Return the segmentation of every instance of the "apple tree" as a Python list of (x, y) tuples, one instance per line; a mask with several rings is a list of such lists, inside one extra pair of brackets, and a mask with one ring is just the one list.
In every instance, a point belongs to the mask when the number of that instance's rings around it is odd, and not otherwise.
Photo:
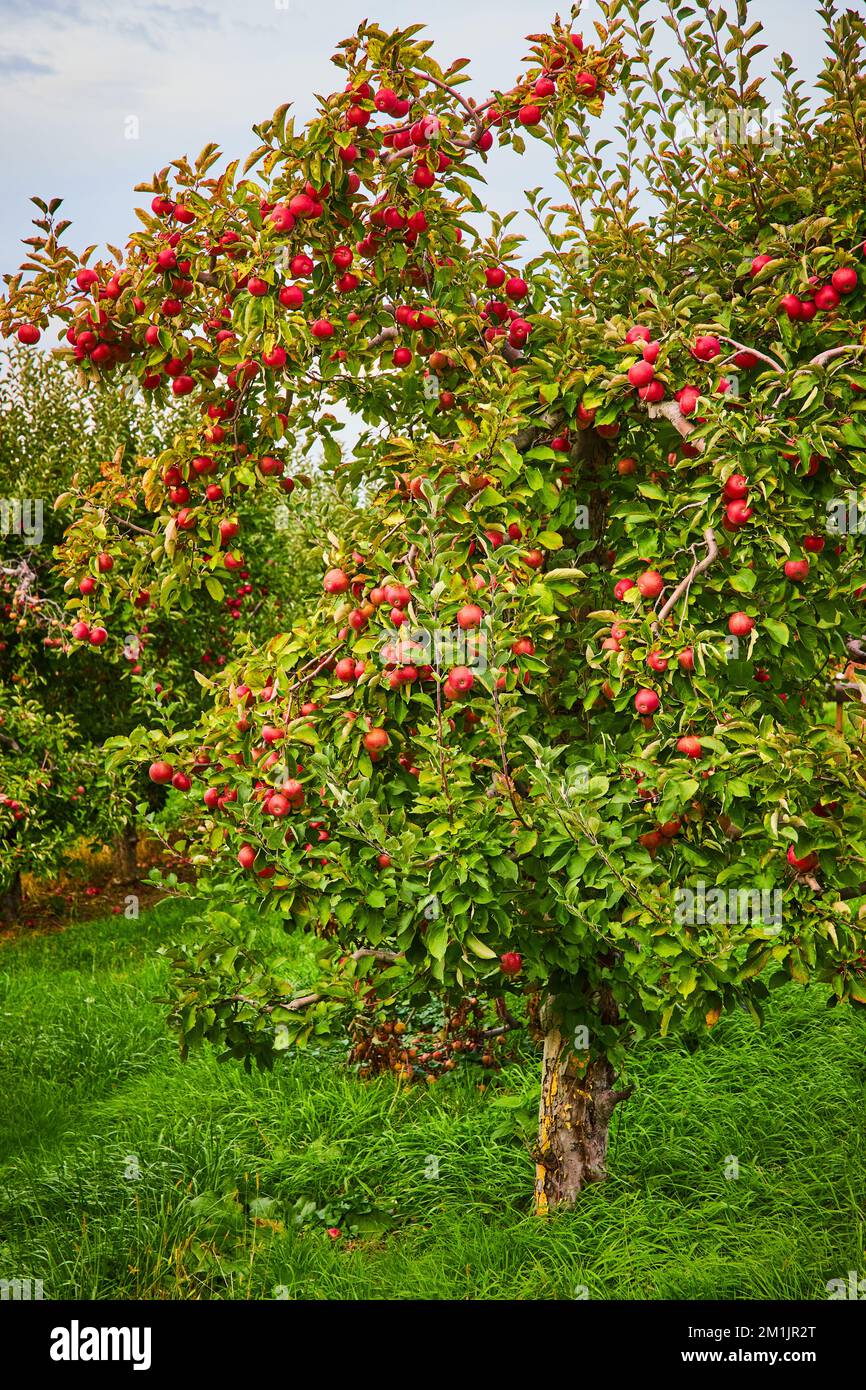
[[(203, 678), (210, 696), (201, 720), (138, 728), (112, 755), (145, 762), (157, 784), (184, 775), (200, 808), (196, 854), (211, 932), (199, 949), (179, 954), (175, 1019), (186, 1045), (204, 1038), (266, 1066), (281, 1048), (355, 1029), (365, 1010), (403, 1037), (436, 998), (451, 1015), (493, 1000), (500, 1034), (527, 1020), (544, 1047), (535, 1185), (537, 1210), (568, 1202), (605, 1172), (610, 1114), (627, 1093), (628, 1052), (653, 1033), (704, 1033), (735, 1007), (759, 1019), (770, 991), (818, 981), (831, 1005), (866, 1003), (861, 901), (866, 893), (860, 654), (866, 564), (851, 511), (866, 465), (862, 324), (866, 117), (862, 17), (820, 4), (827, 53), (812, 98), (783, 54), (768, 80), (757, 73), (760, 27), (739, 0), (730, 17), (704, 0), (666, 5), (675, 58), (656, 56), (653, 16), (643, 0), (608, 0), (592, 40), (559, 21), (531, 39), (525, 71), (481, 103), (467, 96), (465, 60), (441, 68), (416, 25), (390, 34), (365, 22), (334, 57), (345, 78), (301, 131), (284, 106), (255, 128), (258, 143), (242, 169), (211, 147), (167, 166), (145, 187), (153, 200), (124, 251), (102, 262), (70, 252), (51, 213), (28, 269), (9, 281), (1, 322), (29, 342), (56, 316), (66, 325), (66, 356), (96, 385), (133, 377), (147, 393), (192, 398), (200, 413), (139, 476), (151, 521), (124, 544), (130, 586), (159, 568), (158, 604), (177, 614), (200, 586), (217, 596), (245, 556), (239, 504), (252, 489), (276, 496), (290, 449), (322, 449), (330, 477), (360, 499), (343, 532), (321, 535), (322, 595), (295, 623)], [(321, 938), (321, 982), (299, 994), (281, 966), (244, 939), (230, 906), (240, 895)], [(556, 184), (526, 192), (532, 245), (482, 195), (485, 162), (520, 155), (530, 171), (542, 145)], [(416, 1071), (410, 1049), (396, 1055), (403, 1076)], [(591, 133), (605, 107), (610, 139)]]
[[(39, 874), (53, 870), (82, 836), (98, 843), (117, 837), (122, 871), (128, 879), (136, 876), (137, 802), (159, 807), (165, 795), (132, 766), (107, 771), (101, 749), (104, 740), (151, 721), (169, 702), (196, 713), (202, 694), (193, 670), (224, 666), (239, 628), (261, 635), (288, 618), (294, 604), (319, 581), (310, 560), (309, 531), (334, 511), (335, 502), (314, 479), (307, 508), (277, 516), (253, 497), (244, 512), (253, 534), (252, 573), (242, 571), (235, 588), (216, 606), (204, 590), (184, 617), (182, 641), (175, 621), (139, 591), (129, 594), (113, 583), (114, 566), (123, 563), (122, 535), (138, 534), (135, 498), (113, 459), (119, 450), (138, 458), (155, 456), (177, 427), (177, 410), (130, 392), (94, 392), (87, 383), (71, 378), (63, 361), (15, 345), (3, 358), (0, 380), (0, 504), (4, 510), (0, 574), (0, 687), (23, 723), (13, 747), (7, 730), (6, 754), (11, 764), (0, 785), (0, 792), (17, 803), (12, 784), (32, 776), (37, 789), (45, 784), (43, 731), (57, 729), (56, 748), (65, 748), (69, 785), (63, 798), (55, 788), (48, 820), (32, 812), (15, 816), (15, 851), (5, 864), (7, 916), (13, 917), (20, 901), (21, 868)], [(85, 620), (81, 605), (100, 593), (100, 620), (88, 624), (88, 640), (72, 641), (66, 610)], [(54, 554), (69, 516), (91, 512), (81, 545), (73, 529), (58, 566)], [(101, 528), (108, 496), (119, 505), (110, 515), (111, 529)], [(14, 693), (27, 691), (28, 705), (14, 704)], [(119, 638), (108, 644), (107, 620)]]

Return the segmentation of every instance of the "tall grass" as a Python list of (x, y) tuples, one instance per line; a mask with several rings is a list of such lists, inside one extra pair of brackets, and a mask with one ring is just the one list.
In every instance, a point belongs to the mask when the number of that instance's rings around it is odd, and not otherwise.
[(346, 1073), (338, 1050), (286, 1056), (272, 1075), (250, 1075), (207, 1052), (181, 1065), (155, 999), (164, 986), (165, 967), (155, 949), (186, 931), (178, 906), (165, 904), (136, 923), (115, 917), (46, 936), (18, 937), (0, 950), (0, 1277), (41, 1278), (48, 1298), (651, 1298), (826, 1298), (826, 1280), (866, 1269), (864, 1251), (866, 1035), (860, 1015), (825, 1009), (820, 990), (779, 992), (760, 1032), (744, 1017), (725, 1018), (703, 1048), (692, 1054), (675, 1041), (645, 1045), (631, 1071), (637, 1094), (617, 1114), (608, 1183), (587, 1193), (576, 1210), (542, 1222), (530, 1215), (532, 1168), (528, 1139), (536, 1096), (536, 1061), (529, 1051), (481, 1089), (478, 1070), (451, 1073), (433, 1087), (404, 1087), (389, 1078), (362, 1083)]

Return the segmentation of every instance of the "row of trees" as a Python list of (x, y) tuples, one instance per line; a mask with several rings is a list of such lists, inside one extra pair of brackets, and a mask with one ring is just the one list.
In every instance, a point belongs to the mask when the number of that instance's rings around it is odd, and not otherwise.
[[(302, 512), (288, 502), (282, 515), (252, 499), (245, 512), (255, 537), (252, 565), (218, 604), (202, 592), (176, 622), (145, 593), (115, 585), (115, 563), (122, 564), (123, 535), (141, 535), (150, 515), (123, 486), (123, 534), (111, 536), (112, 523), (101, 511), (103, 497), (116, 497), (123, 458), (148, 459), (159, 453), (177, 425), (177, 412), (129, 392), (94, 392), (57, 360), (16, 346), (5, 354), (0, 371), (0, 497), (3, 509), (2, 561), (0, 565), (0, 814), (0, 915), (9, 922), (21, 919), (22, 872), (44, 877), (57, 869), (80, 843), (117, 843), (121, 870), (127, 878), (136, 874), (136, 841), (142, 815), (161, 806), (165, 794), (132, 764), (106, 768), (104, 742), (162, 718), (166, 710), (182, 710), (193, 720), (202, 700), (196, 671), (220, 670), (244, 638), (255, 642), (286, 617), (315, 582), (311, 548), (316, 532), (338, 504), (317, 484)], [(97, 594), (103, 610), (112, 609), (113, 636), (104, 640), (96, 618), (89, 625), (90, 641), (74, 641), (69, 624)], [(72, 558), (78, 503), (83, 494), (100, 512), (87, 541), (96, 540), (97, 551)], [(56, 549), (68, 535), (61, 564)]]
[[(503, 1031), (529, 1012), (544, 1045), (535, 1201), (545, 1211), (604, 1174), (608, 1130), (629, 1048), (652, 1032), (705, 1033), (728, 1008), (760, 1015), (767, 994), (782, 983), (820, 981), (831, 1004), (866, 1003), (860, 900), (866, 891), (862, 740), (847, 641), (862, 631), (863, 537), (826, 531), (827, 510), (858, 489), (866, 466), (862, 327), (866, 114), (863, 17), (821, 0), (826, 56), (812, 96), (783, 55), (769, 84), (758, 73), (760, 27), (740, 0), (729, 15), (704, 0), (666, 5), (676, 58), (657, 57), (645, 0), (608, 0), (593, 39), (558, 21), (531, 40), (525, 71), (481, 103), (467, 97), (465, 61), (439, 66), (416, 25), (390, 34), (367, 22), (337, 50), (341, 81), (301, 132), (284, 106), (261, 124), (247, 165), (220, 167), (217, 147), (175, 161), (145, 186), (151, 201), (122, 255), (77, 257), (47, 203), (27, 267), (9, 282), (0, 321), (27, 342), (61, 318), (67, 359), (95, 386), (133, 380), (156, 400), (180, 397), (194, 407), (158, 458), (140, 465), (126, 455), (102, 490), (79, 492), (61, 563), (72, 581), (107, 547), (117, 560), (111, 594), (148, 592), (169, 626), (250, 561), (246, 500), (277, 495), (296, 451), (316, 447), (364, 503), (327, 542), (321, 600), (209, 678), (201, 720), (164, 716), (114, 746), (113, 767), (131, 758), (159, 785), (180, 778), (200, 812), (196, 859), (213, 902), (211, 939), (180, 959), (176, 1020), (186, 1042), (207, 1038), (267, 1065), (276, 1048), (332, 1033), (360, 1011), (411, 1022), (436, 997), (458, 1013), (470, 998), (496, 1001)], [(322, 984), (301, 996), (243, 941), (227, 904), (241, 895), (322, 937)], [(546, 249), (527, 260), (509, 214), (483, 216), (483, 165), (510, 150), (530, 160), (536, 139), (552, 149), (560, 187), (526, 194)], [(772, 915), (695, 909), (707, 886), (782, 903)], [(683, 136), (695, 108), (757, 118), (733, 143), (728, 123)], [(102, 586), (71, 615), (90, 625), (101, 614), (113, 642), (122, 628)], [(616, 141), (592, 140), (592, 120), (617, 102)], [(360, 439), (343, 456), (337, 423), (347, 410), (361, 423)]]

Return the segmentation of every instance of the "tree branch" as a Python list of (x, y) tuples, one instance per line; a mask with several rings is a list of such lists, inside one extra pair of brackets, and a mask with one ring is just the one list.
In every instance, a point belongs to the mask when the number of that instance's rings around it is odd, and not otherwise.
[(677, 586), (661, 608), (656, 618), (654, 626), (660, 624), (682, 597), (686, 596), (695, 578), (706, 570), (715, 562), (719, 552), (714, 530), (711, 526), (704, 530), (704, 540), (707, 546), (707, 553), (700, 561), (696, 561), (687, 575)]
[(786, 369), (774, 359), (753, 347), (743, 344), (724, 335), (717, 335), (719, 340), (732, 346), (739, 352), (747, 352), (764, 362), (779, 374), (784, 374)]
[[(647, 403), (645, 407), (650, 419), (666, 418), (683, 438), (687, 438), (695, 428), (686, 418), (675, 401), (668, 400), (660, 403)], [(699, 441), (694, 447), (703, 453), (703, 441)]]

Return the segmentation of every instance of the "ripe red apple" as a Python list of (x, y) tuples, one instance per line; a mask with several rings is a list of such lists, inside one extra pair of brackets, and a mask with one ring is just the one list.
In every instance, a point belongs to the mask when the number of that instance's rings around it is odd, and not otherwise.
[(520, 108), (518, 114), (518, 119), (523, 127), (532, 127), (540, 123), (542, 117), (541, 108), (536, 104), (527, 104)]
[(636, 585), (643, 598), (655, 599), (661, 593), (664, 586), (664, 580), (660, 573), (654, 570), (647, 570), (637, 577)]
[(637, 712), (642, 715), (652, 715), (659, 707), (660, 703), (659, 698), (656, 692), (650, 689), (639, 689), (635, 696), (634, 701)]
[(728, 501), (743, 500), (747, 497), (749, 487), (747, 478), (743, 474), (734, 473), (726, 480), (723, 490), (723, 496)]
[(90, 595), (96, 590), (96, 582), (92, 576), (85, 576), (79, 583), (79, 590), (82, 595)]
[(677, 741), (677, 751), (692, 759), (697, 759), (701, 757), (703, 752), (699, 738), (692, 736), (682, 736)]
[(449, 674), (447, 680), (455, 691), (459, 694), (466, 694), (471, 690), (474, 684), (474, 676), (471, 670), (464, 666), (458, 666), (451, 669)]
[(18, 341), (24, 345), (34, 345), (40, 340), (41, 334), (39, 328), (35, 325), (30, 323), (26, 323), (19, 326), (16, 334)]
[(192, 782), (188, 775), (182, 772), (176, 772), (172, 777), (171, 782), (172, 786), (177, 790), (185, 792), (191, 790)]
[(818, 866), (819, 861), (819, 857), (817, 853), (813, 851), (801, 857), (797, 857), (794, 846), (790, 844), (787, 851), (787, 861), (797, 872), (804, 873), (812, 871)]
[(484, 616), (483, 610), (477, 605), (471, 604), (467, 604), (458, 611), (456, 620), (458, 625), (461, 629), (466, 630), (478, 627), (482, 623)]
[(535, 648), (533, 642), (528, 638), (518, 638), (511, 646), (511, 650), (514, 655), (521, 656), (532, 656), (535, 652)]
[(694, 356), (700, 361), (710, 361), (721, 353), (721, 344), (718, 338), (712, 335), (698, 336), (692, 351)]
[(769, 264), (774, 259), (770, 255), (764, 254), (760, 254), (753, 258), (750, 270), (750, 274), (754, 277), (758, 275), (765, 265)]
[(755, 626), (754, 620), (743, 611), (737, 611), (730, 616), (728, 620), (728, 627), (730, 632), (736, 636), (744, 636), (749, 634)]
[(667, 670), (668, 664), (668, 660), (655, 651), (651, 651), (647, 657), (647, 663), (652, 670), (658, 672), (663, 672)]
[(817, 535), (808, 535), (804, 537), (803, 544), (804, 549), (808, 552), (815, 553), (819, 553), (823, 552), (826, 542), (825, 537)]
[(106, 628), (102, 626), (97, 626), (90, 629), (88, 640), (92, 646), (102, 646), (107, 640), (108, 634)]
[(664, 841), (664, 837), (660, 831), (654, 830), (655, 831), (645, 832), (639, 836), (639, 843), (652, 854), (661, 846)]
[(521, 973), (523, 966), (522, 954), (515, 952), (505, 952), (500, 958), (500, 969), (503, 974), (511, 976), (516, 976)]
[(693, 648), (687, 647), (680, 652), (677, 659), (680, 667), (684, 672), (693, 672), (695, 664)]
[(834, 291), (840, 295), (845, 295), (854, 291), (858, 283), (857, 271), (852, 267), (841, 267), (832, 273), (831, 284)]
[(661, 381), (653, 380), (647, 385), (639, 389), (638, 394), (639, 398), (643, 401), (652, 404), (658, 403), (665, 398), (665, 388)]
[(743, 500), (735, 500), (728, 503), (725, 510), (725, 520), (730, 528), (737, 528), (747, 523), (753, 515), (753, 510)]
[(342, 569), (336, 568), (328, 571), (324, 577), (323, 586), (325, 592), (331, 594), (337, 594), (345, 592), (349, 587), (349, 577)]
[(390, 743), (390, 739), (386, 730), (382, 728), (374, 728), (364, 735), (363, 742), (365, 749), (371, 753), (380, 753), (389, 747)]
[(683, 415), (688, 416), (693, 415), (700, 397), (700, 391), (695, 387), (689, 385), (682, 388), (675, 393), (675, 398)]
[(297, 309), (304, 303), (304, 290), (298, 285), (291, 284), (285, 285), (280, 289), (278, 297), (281, 305), (288, 309)]
[(169, 783), (174, 775), (174, 770), (170, 764), (163, 760), (157, 760), (150, 765), (148, 774), (151, 781), (158, 784), (163, 785)]
[(110, 571), (113, 567), (114, 562), (112, 556), (105, 552), (100, 552), (97, 557), (97, 567), (100, 573), (105, 573)]
[(383, 869), (388, 867), (392, 864), (391, 856), (383, 852), (378, 855), (377, 862), (378, 867)]
[(831, 286), (823, 286), (814, 293), (814, 304), (818, 310), (826, 312), (836, 308), (840, 302), (839, 294)]
[(246, 842), (241, 847), (237, 855), (237, 859), (240, 866), (246, 870), (252, 869), (256, 856), (255, 848)]
[(310, 325), (310, 332), (313, 337), (320, 340), (329, 338), (333, 335), (334, 329), (333, 325), (328, 319), (316, 319)]
[(393, 351), (392, 360), (395, 367), (403, 368), (409, 365), (413, 358), (413, 354), (410, 348), (404, 347), (398, 347)]
[(644, 388), (654, 379), (654, 367), (649, 363), (640, 359), (630, 367), (628, 371), (628, 379), (631, 385), (637, 388)]
[(356, 664), (354, 658), (350, 657), (340, 658), (335, 665), (334, 672), (338, 680), (345, 682), (356, 680)]
[(784, 565), (784, 573), (787, 578), (795, 582), (804, 580), (808, 575), (810, 568), (810, 564), (808, 560), (804, 559), (796, 560), (787, 560)]

